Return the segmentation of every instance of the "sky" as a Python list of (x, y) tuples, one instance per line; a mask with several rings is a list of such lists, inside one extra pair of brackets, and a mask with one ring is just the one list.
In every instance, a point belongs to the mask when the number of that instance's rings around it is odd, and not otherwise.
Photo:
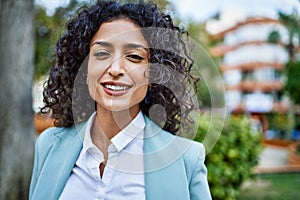
[(191, 19), (198, 22), (202, 22), (208, 19), (219, 11), (224, 10), (229, 10), (237, 12), (242, 12), (245, 14), (253, 16), (253, 15), (257, 15), (269, 17), (275, 17), (278, 10), (283, 12), (290, 13), (294, 9), (296, 9), (300, 16), (300, 5), (299, 0), (225, 0), (174, 0), (172, 1), (176, 8), (176, 12), (178, 12), (181, 17), (185, 19)]
[(55, 11), (56, 8), (61, 6), (62, 7), (66, 7), (68, 4), (70, 0), (34, 0), (34, 2), (40, 5), (41, 5), (46, 8), (46, 13), (49, 15), (53, 15)]

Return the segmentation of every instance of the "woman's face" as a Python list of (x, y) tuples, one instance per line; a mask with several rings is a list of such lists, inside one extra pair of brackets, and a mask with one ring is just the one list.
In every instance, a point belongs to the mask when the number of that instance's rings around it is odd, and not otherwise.
[(144, 76), (149, 67), (148, 59), (149, 55), (147, 47), (147, 43), (140, 31), (138, 26), (126, 19), (118, 19), (110, 22), (103, 23), (92, 39), (90, 46), (90, 51), (88, 63), (88, 78), (89, 92), (91, 96), (97, 103), (97, 109), (102, 109), (110, 111), (118, 111), (129, 110), (131, 114), (137, 114), (139, 110), (139, 104), (144, 98), (146, 94), (149, 80)]

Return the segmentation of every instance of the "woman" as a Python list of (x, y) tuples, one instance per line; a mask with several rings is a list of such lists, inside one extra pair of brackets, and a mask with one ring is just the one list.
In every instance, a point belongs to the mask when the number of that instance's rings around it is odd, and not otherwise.
[(45, 85), (44, 96), (45, 107), (41, 110), (45, 113), (50, 112), (55, 120), (56, 128), (47, 129), (38, 138), (36, 144), (35, 160), (30, 189), (30, 199), (131, 199), (135, 200), (150, 199), (158, 200), (163, 199), (211, 199), (207, 181), (207, 173), (204, 164), (205, 151), (201, 144), (176, 136), (180, 129), (187, 131), (189, 120), (188, 115), (193, 107), (190, 86), (195, 80), (190, 74), (193, 62), (184, 43), (184, 32), (174, 25), (170, 17), (160, 13), (155, 5), (142, 3), (135, 4), (129, 3), (122, 5), (113, 1), (107, 2), (99, 1), (95, 5), (82, 9), (76, 17), (69, 21), (66, 33), (57, 41), (56, 61), (51, 70), (49, 78)]

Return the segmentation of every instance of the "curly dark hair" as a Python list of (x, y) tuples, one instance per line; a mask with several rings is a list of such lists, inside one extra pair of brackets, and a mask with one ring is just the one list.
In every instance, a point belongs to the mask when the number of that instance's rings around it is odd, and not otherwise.
[[(184, 30), (174, 25), (171, 17), (161, 13), (155, 4), (141, 2), (139, 3), (127, 3), (123, 4), (113, 1), (98, 1), (95, 5), (82, 7), (74, 18), (68, 21), (66, 33), (60, 37), (56, 45), (56, 58), (51, 69), (49, 78), (45, 83), (43, 92), (45, 105), (41, 110), (42, 113), (50, 113), (55, 120), (55, 126), (62, 127), (69, 127), (80, 121), (86, 120), (91, 114), (86, 110), (95, 111), (95, 102), (91, 101), (86, 82), (87, 73), (79, 73), (79, 70), (86, 70), (87, 66), (87, 58), (89, 54), (90, 41), (99, 28), (102, 23), (121, 18), (127, 18), (142, 28), (158, 28), (153, 31), (147, 31), (147, 29), (141, 31), (150, 47), (150, 67), (149, 80), (151, 84), (145, 98), (140, 104), (142, 112), (164, 128), (163, 129), (174, 134), (178, 131), (180, 126), (192, 121), (187, 117), (193, 108), (192, 98), (191, 95), (196, 86), (196, 79), (191, 76), (191, 70), (193, 62), (185, 45), (184, 37), (189, 35)], [(150, 109), (157, 104), (164, 107), (166, 115), (162, 115), (158, 109)]]

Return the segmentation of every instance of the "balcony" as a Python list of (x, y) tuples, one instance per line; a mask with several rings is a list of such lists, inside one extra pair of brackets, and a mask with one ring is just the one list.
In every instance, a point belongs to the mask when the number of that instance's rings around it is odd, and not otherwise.
[[(210, 50), (210, 54), (215, 57), (221, 57), (225, 55), (227, 53), (231, 51), (233, 51), (241, 47), (250, 45), (254, 45), (259, 46), (257, 45), (262, 45), (271, 44), (267, 41), (249, 41), (247, 42), (243, 42), (239, 44), (231, 46), (225, 45), (219, 45), (211, 48)], [(281, 46), (284, 47), (285, 45), (284, 43), (280, 42), (276, 43), (276, 44)]]
[(249, 63), (245, 63), (237, 65), (231, 66), (225, 65), (221, 65), (221, 71), (223, 72), (231, 70), (249, 71), (253, 71), (254, 70), (263, 68), (268, 67), (272, 67), (273, 69), (280, 70), (284, 69), (284, 65), (283, 63), (275, 62), (251, 62)]
[[(289, 107), (289, 106), (283, 103), (279, 102), (275, 102), (274, 101), (272, 110), (269, 111), (271, 112), (286, 113), (288, 111)], [(248, 111), (245, 105), (242, 102), (236, 106), (232, 111), (232, 113), (237, 113), (235, 114), (242, 113), (248, 112)]]
[(283, 85), (281, 81), (259, 81), (261, 82), (250, 80), (244, 80), (239, 84), (232, 86), (226, 86), (226, 90), (238, 90), (244, 92), (253, 92), (257, 91), (266, 92), (275, 91), (279, 91), (283, 89)]

